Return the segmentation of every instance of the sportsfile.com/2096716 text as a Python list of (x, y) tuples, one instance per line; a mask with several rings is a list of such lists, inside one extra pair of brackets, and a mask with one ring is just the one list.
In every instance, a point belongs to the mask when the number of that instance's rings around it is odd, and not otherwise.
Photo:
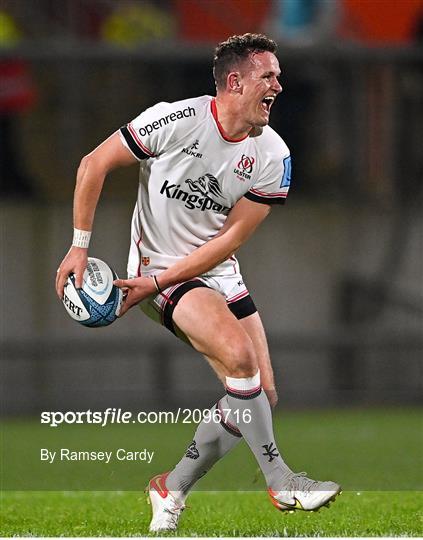
[(203, 421), (207, 423), (219, 423), (222, 421), (227, 422), (231, 420), (236, 423), (242, 422), (251, 423), (251, 411), (248, 409), (241, 410), (237, 409), (197, 409), (179, 408), (174, 411), (139, 411), (137, 412), (125, 411), (120, 408), (108, 408), (102, 411), (93, 411), (89, 409), (85, 411), (42, 411), (40, 415), (40, 420), (41, 424), (46, 424), (50, 427), (57, 427), (63, 424), (96, 424), (102, 427), (113, 424), (160, 424), (193, 423), (197, 424)]

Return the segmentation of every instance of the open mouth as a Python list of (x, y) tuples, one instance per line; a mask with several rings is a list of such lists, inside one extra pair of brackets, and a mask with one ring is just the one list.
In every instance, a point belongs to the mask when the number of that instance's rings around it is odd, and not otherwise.
[(275, 97), (273, 96), (267, 96), (263, 98), (261, 103), (264, 110), (268, 113), (270, 112), (270, 109), (275, 99)]

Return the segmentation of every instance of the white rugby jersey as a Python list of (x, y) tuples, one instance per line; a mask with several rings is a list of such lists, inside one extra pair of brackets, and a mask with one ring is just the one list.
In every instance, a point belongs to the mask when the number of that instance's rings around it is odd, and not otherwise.
[[(289, 151), (281, 137), (269, 126), (264, 127), (262, 135), (255, 137), (247, 137), (237, 140), (229, 139), (218, 121), (215, 99), (208, 95), (172, 103), (159, 103), (145, 111), (120, 130), (122, 142), (140, 162), (140, 172), (138, 197), (132, 220), (131, 243), (128, 264), (128, 275), (132, 277), (158, 273), (175, 263), (215, 236), (223, 225), (231, 209), (243, 195), (254, 202), (269, 204), (284, 203), (290, 186), (291, 166)], [(237, 259), (233, 256), (208, 272), (208, 276), (233, 274), (239, 271)]]

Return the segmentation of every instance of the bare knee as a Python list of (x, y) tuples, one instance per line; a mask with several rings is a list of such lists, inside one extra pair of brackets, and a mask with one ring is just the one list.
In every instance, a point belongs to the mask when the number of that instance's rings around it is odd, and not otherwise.
[(228, 344), (225, 351), (225, 355), (222, 361), (226, 369), (228, 376), (236, 378), (245, 378), (254, 376), (257, 372), (258, 366), (256, 355), (252, 342), (248, 335), (244, 336), (241, 336), (231, 340)]

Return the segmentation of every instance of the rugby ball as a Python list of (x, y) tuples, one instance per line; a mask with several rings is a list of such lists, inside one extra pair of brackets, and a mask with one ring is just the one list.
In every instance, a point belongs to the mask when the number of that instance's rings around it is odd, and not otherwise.
[(82, 288), (76, 288), (75, 283), (75, 275), (70, 273), (64, 288), (63, 303), (67, 312), (71, 318), (83, 325), (89, 327), (98, 327), (107, 326), (116, 320), (119, 314), (122, 302), (122, 291), (112, 283), (117, 277), (116, 273), (103, 261), (97, 258), (89, 257), (87, 267), (84, 273)]

